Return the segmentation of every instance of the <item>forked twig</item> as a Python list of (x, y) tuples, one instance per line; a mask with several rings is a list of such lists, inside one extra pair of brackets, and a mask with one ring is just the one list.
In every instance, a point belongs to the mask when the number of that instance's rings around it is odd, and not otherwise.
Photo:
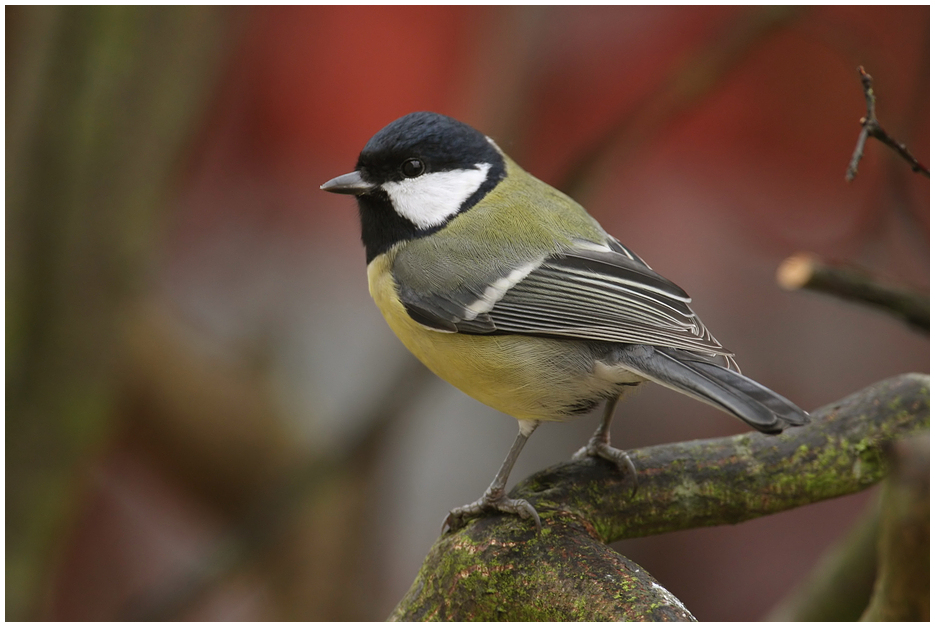
[(882, 128), (876, 116), (875, 105), (875, 96), (872, 86), (872, 76), (866, 72), (863, 66), (859, 66), (858, 71), (860, 75), (867, 105), (867, 115), (860, 120), (862, 128), (859, 137), (845, 176), (847, 182), (851, 181), (856, 177), (858, 164), (863, 156), (865, 143), (868, 137), (874, 137), (897, 152), (900, 156), (910, 164), (913, 172), (918, 172), (929, 178), (930, 174), (928, 169), (922, 165), (918, 161), (909, 151), (905, 145), (895, 140)]

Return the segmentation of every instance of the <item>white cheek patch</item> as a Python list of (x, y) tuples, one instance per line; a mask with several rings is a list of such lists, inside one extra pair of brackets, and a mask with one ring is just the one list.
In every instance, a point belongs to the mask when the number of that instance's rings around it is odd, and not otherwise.
[(491, 165), (486, 163), (476, 164), (475, 169), (430, 173), (411, 179), (405, 179), (401, 181), (384, 183), (382, 187), (388, 194), (397, 213), (422, 229), (432, 228), (440, 225), (457, 213), (463, 203), (478, 190), (485, 181)]

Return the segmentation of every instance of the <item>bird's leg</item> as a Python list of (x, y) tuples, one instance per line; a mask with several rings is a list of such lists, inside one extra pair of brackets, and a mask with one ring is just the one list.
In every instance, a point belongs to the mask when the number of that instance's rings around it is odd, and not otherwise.
[(574, 454), (573, 459), (578, 460), (588, 457), (598, 457), (613, 462), (622, 472), (631, 475), (633, 482), (633, 487), (630, 497), (634, 496), (638, 487), (637, 473), (635, 467), (626, 452), (610, 446), (610, 427), (619, 397), (606, 401), (601, 423), (586, 445)]
[(538, 425), (540, 421), (530, 420), (519, 420), (519, 432), (508, 454), (492, 482), (481, 498), (474, 502), (451, 510), (444, 522), (443, 529), (456, 529), (462, 525), (465, 519), (491, 510), (514, 514), (526, 519), (531, 518), (536, 523), (537, 532), (541, 530), (541, 521), (536, 511), (525, 499), (507, 499), (505, 488), (510, 473), (521, 451), (529, 437)]

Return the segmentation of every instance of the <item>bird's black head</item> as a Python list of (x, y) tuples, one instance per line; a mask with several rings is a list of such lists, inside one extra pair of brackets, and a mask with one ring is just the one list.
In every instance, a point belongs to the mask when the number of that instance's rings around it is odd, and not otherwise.
[(360, 154), (355, 171), (325, 183), (321, 189), (338, 193), (349, 193), (357, 196), (361, 216), (362, 234), (368, 262), (398, 242), (427, 235), (441, 229), (456, 216), (474, 205), (505, 177), (505, 161), (491, 140), (471, 127), (450, 117), (430, 112), (417, 112), (405, 116), (387, 125), (370, 139)]

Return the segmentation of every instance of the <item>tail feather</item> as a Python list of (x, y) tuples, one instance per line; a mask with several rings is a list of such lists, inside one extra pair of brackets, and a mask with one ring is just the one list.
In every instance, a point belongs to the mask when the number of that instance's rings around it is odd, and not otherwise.
[(754, 428), (765, 433), (779, 433), (788, 427), (806, 424), (809, 419), (807, 413), (787, 399), (739, 373), (706, 360), (701, 356), (677, 349), (654, 347), (643, 345), (630, 345), (622, 350), (626, 367), (655, 382), (712, 405), (739, 418)]

